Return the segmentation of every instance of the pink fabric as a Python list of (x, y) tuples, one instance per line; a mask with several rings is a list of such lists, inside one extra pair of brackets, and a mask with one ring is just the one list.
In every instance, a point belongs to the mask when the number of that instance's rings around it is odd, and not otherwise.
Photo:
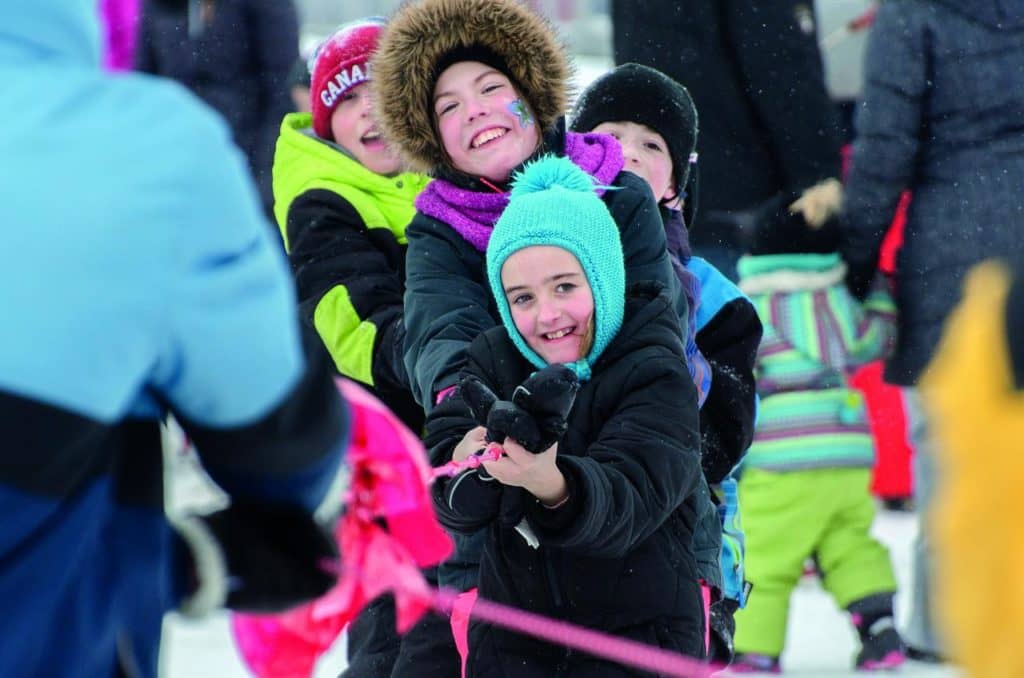
[(477, 599), (478, 589), (474, 588), (456, 596), (452, 608), (450, 620), (455, 643), (461, 659), (461, 672), (462, 678), (466, 677), (466, 664), (468, 656), (468, 627), (473, 606)]
[(445, 400), (456, 390), (456, 386), (450, 386), (441, 390), (437, 395), (435, 404), (439, 404)]
[(346, 497), (347, 511), (334, 530), (343, 554), (343, 570), (338, 585), (318, 600), (278, 615), (232, 615), (232, 632), (245, 663), (257, 677), (311, 676), (317, 658), (331, 646), (345, 625), (352, 620), (368, 601), (387, 591), (395, 595), (398, 632), (405, 632), (433, 604), (433, 595), (419, 569), (445, 560), (452, 551), (451, 540), (436, 521), (428, 489), (431, 473), (421, 442), (381, 403), (353, 382), (338, 380), (339, 387), (349, 405), (351, 438), (345, 461), (351, 473), (351, 485)]
[(710, 616), (711, 594), (711, 589), (705, 582), (701, 581), (700, 584), (704, 615), (705, 627), (705, 655), (709, 654), (710, 650)]
[(140, 0), (99, 0), (99, 9), (105, 36), (104, 65), (110, 71), (132, 70), (134, 63), (137, 29), (140, 16)]

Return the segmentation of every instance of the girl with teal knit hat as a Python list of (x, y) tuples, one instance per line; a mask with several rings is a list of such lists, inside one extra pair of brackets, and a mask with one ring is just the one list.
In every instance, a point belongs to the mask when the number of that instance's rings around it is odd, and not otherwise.
[[(697, 513), (696, 489), (701, 470), (697, 393), (685, 363), (678, 318), (669, 295), (656, 282), (627, 286), (619, 232), (591, 177), (567, 159), (544, 155), (514, 176), (509, 204), (496, 224), (486, 252), (487, 278), (503, 323), (472, 340), (459, 388), (427, 417), (427, 439), (435, 464), (481, 452), (472, 430), (483, 423), (491, 433), (496, 410), (535, 420), (537, 430), (559, 432), (539, 448), (509, 434), (491, 437), (491, 449), (502, 456), (433, 486), (438, 516), (449, 530), (468, 535), (485, 528), (486, 543), (480, 567), (479, 596), (696, 657), (704, 656), (704, 621), (692, 547), (692, 533)], [(475, 621), (470, 624), (467, 676), (612, 675), (641, 675), (621, 667)], [(545, 379), (567, 376), (580, 388), (560, 427), (540, 414), (558, 409), (544, 406)], [(479, 422), (478, 392), (491, 393), (490, 418)]]

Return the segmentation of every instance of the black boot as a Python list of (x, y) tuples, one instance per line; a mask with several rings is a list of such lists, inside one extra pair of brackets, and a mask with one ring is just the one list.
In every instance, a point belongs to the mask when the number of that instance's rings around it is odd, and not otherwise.
[(895, 625), (892, 604), (892, 594), (886, 593), (872, 595), (849, 604), (848, 609), (861, 641), (861, 649), (856, 659), (856, 668), (860, 670), (877, 670), (892, 669), (904, 663), (906, 656), (904, 645)]
[(712, 664), (726, 666), (730, 664), (734, 657), (734, 648), (733, 641), (735, 630), (734, 614), (739, 605), (735, 600), (724, 598), (711, 603), (709, 614), (709, 646), (708, 659)]

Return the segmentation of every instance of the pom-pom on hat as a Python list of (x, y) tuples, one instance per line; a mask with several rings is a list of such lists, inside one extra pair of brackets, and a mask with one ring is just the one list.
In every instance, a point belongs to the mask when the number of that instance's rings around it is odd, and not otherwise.
[(384, 26), (384, 20), (379, 17), (372, 17), (342, 25), (318, 47), (311, 59), (310, 71), (311, 75), (310, 93), (313, 128), (317, 135), (323, 139), (334, 140), (329, 123), (332, 113), (346, 91), (357, 85), (370, 80), (370, 57), (375, 50)]
[(682, 193), (689, 177), (691, 157), (695, 150), (698, 131), (698, 117), (695, 105), (687, 89), (676, 81), (656, 69), (633, 63), (621, 65), (598, 78), (580, 95), (574, 107), (571, 129), (578, 132), (590, 132), (601, 123), (626, 121), (647, 126), (663, 137), (667, 145), (673, 168), (677, 196)]
[(517, 348), (538, 369), (548, 364), (525, 341), (515, 326), (501, 280), (501, 269), (507, 259), (518, 250), (533, 246), (555, 246), (566, 250), (575, 256), (588, 280), (594, 299), (594, 341), (588, 354), (569, 366), (581, 380), (589, 380), (591, 367), (621, 328), (625, 303), (625, 266), (619, 231), (605, 204), (597, 194), (594, 179), (567, 158), (547, 155), (529, 164), (514, 176), (508, 205), (495, 225), (486, 252), (487, 275), (502, 320)]

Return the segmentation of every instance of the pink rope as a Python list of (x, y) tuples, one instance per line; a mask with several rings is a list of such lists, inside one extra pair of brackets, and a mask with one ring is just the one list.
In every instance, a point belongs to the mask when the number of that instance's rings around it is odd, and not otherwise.
[[(624, 665), (676, 678), (708, 678), (724, 668), (640, 642), (620, 637), (497, 603), (477, 597), (468, 615), (497, 626), (557, 645), (577, 650)], [(433, 588), (421, 580), (422, 586), (409, 586), (407, 582), (396, 579), (393, 588), (419, 599), (445, 616), (451, 616), (460, 592), (445, 588)], [(361, 578), (367, 575), (335, 561), (325, 561), (320, 565), (326, 571), (341, 576), (347, 571)]]
[(491, 445), (479, 454), (472, 455), (461, 461), (452, 461), (438, 467), (433, 468), (432, 473), (432, 481), (442, 477), (453, 477), (465, 470), (478, 468), (484, 461), (494, 461), (499, 460), (503, 452), (500, 446), (495, 445)]
[[(639, 642), (596, 631), (567, 622), (550, 618), (483, 599), (478, 597), (470, 612), (470, 616), (498, 626), (558, 645), (574, 649), (624, 665), (678, 678), (707, 678), (720, 669), (701, 661)], [(434, 606), (446, 615), (450, 615), (458, 593), (448, 590), (434, 590)]]

